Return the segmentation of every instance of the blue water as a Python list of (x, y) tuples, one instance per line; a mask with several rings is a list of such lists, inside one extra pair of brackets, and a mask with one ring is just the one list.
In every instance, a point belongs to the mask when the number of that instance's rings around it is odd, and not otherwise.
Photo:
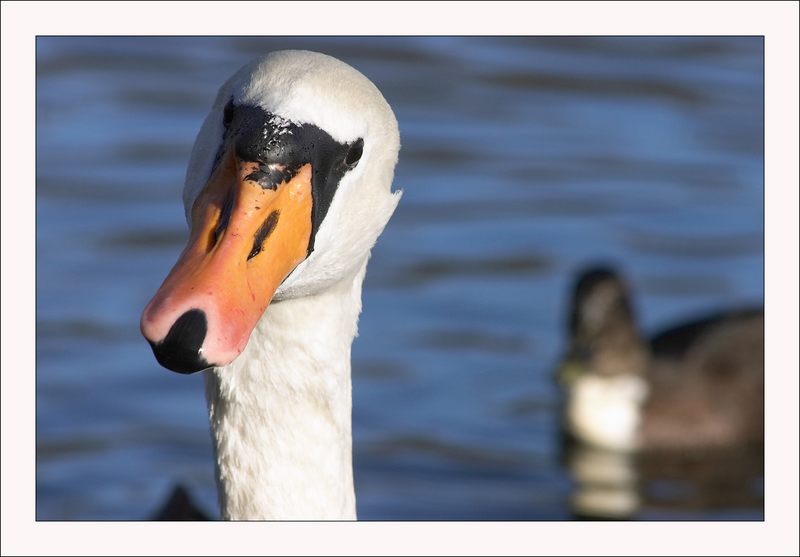
[[(326, 52), (355, 66), (379, 86), (399, 119), (403, 145), (394, 185), (406, 194), (374, 251), (364, 288), (360, 335), (353, 346), (354, 462), (360, 519), (569, 519), (570, 476), (557, 459), (557, 394), (550, 374), (564, 346), (567, 296), (576, 268), (597, 260), (614, 261), (633, 283), (640, 320), (646, 332), (707, 310), (762, 301), (763, 288), (763, 44), (761, 38), (78, 38), (44, 37), (37, 40), (37, 518), (42, 519), (140, 519), (153, 513), (174, 483), (184, 483), (207, 512), (216, 508), (212, 453), (200, 376), (182, 377), (159, 368), (138, 330), (139, 314), (174, 262), (186, 238), (180, 192), (192, 142), (219, 86), (247, 60), (273, 49), (302, 48)], [(762, 500), (728, 506), (643, 508), (642, 518), (761, 518)]]

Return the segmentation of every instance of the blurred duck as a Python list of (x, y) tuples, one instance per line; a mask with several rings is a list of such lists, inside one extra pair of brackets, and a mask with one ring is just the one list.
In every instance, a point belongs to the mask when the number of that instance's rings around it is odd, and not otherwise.
[(628, 289), (623, 279), (610, 268), (594, 267), (581, 272), (574, 288), (569, 326), (570, 345), (558, 372), (558, 379), (565, 393), (563, 427), (568, 438), (580, 444), (616, 451), (668, 451), (702, 449), (723, 449), (763, 442), (764, 321), (762, 309), (747, 309), (719, 313), (679, 324), (645, 340), (638, 330)]

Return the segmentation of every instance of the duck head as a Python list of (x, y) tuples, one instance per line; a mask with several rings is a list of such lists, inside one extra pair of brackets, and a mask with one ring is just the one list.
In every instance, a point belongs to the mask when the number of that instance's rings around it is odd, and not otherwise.
[(568, 329), (570, 343), (567, 353), (558, 370), (558, 381), (565, 387), (571, 386), (578, 378), (589, 375), (608, 377), (624, 374), (638, 375), (644, 372), (649, 356), (648, 349), (639, 334), (628, 285), (612, 266), (594, 265), (580, 271), (573, 286)]

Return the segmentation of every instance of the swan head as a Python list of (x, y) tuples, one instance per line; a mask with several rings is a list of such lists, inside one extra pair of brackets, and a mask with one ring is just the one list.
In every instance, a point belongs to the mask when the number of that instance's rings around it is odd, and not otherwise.
[(271, 302), (319, 294), (360, 271), (401, 196), (390, 189), (399, 149), (399, 133), (395, 115), (377, 88), (362, 74), (334, 57), (307, 51), (273, 52), (244, 66), (222, 86), (196, 140), (187, 171), (183, 199), (190, 232), (188, 243), (169, 275), (142, 314), (141, 329), (160, 363), (173, 371), (188, 373), (229, 364), (243, 351), (256, 324)]

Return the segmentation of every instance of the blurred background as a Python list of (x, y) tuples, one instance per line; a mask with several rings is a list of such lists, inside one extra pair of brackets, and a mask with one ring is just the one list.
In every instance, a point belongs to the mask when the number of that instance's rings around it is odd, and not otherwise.
[[(142, 519), (154, 514), (176, 483), (184, 484), (206, 513), (217, 515), (213, 463), (201, 376), (178, 376), (159, 367), (138, 330), (139, 314), (175, 261), (187, 236), (180, 195), (191, 145), (219, 87), (241, 64), (272, 49), (301, 48), (326, 52), (356, 67), (380, 88), (398, 117), (403, 145), (394, 183), (406, 193), (374, 251), (364, 287), (360, 335), (353, 345), (354, 459), (358, 511), (360, 519), (571, 519), (575, 482), (559, 453), (558, 389), (552, 374), (565, 347), (568, 301), (576, 269), (598, 260), (615, 264), (630, 281), (641, 327), (646, 334), (706, 311), (761, 303), (763, 294), (763, 43), (760, 37), (344, 38), (91, 38), (39, 37), (37, 47), (37, 519)], [(736, 483), (740, 497), (707, 497), (671, 476), (645, 488), (632, 519), (762, 519), (764, 474), (757, 471)]]

